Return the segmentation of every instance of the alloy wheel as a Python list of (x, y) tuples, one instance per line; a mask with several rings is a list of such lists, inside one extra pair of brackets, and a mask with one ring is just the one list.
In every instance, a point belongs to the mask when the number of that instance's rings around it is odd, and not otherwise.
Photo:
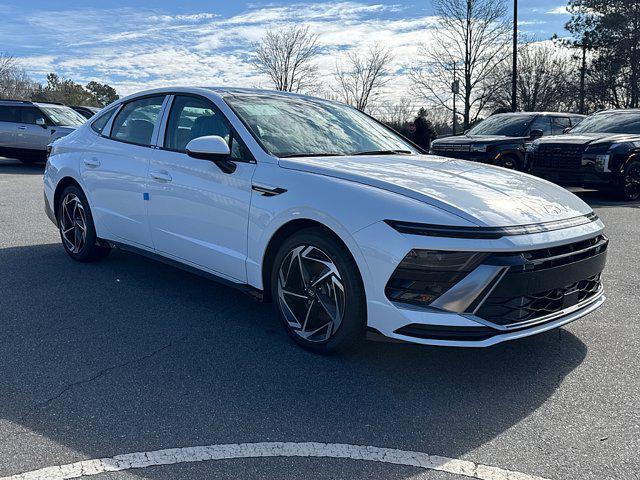
[(79, 253), (86, 244), (87, 228), (86, 213), (80, 199), (74, 193), (68, 193), (64, 198), (61, 205), (60, 220), (60, 228), (65, 247), (72, 253)]
[(634, 163), (630, 167), (625, 174), (623, 188), (624, 188), (625, 198), (632, 200), (638, 199), (640, 196), (640, 164)]
[(328, 340), (339, 328), (343, 319), (345, 307), (345, 288), (339, 271), (332, 259), (319, 248), (309, 245), (301, 245), (295, 247), (286, 254), (280, 266), (278, 273), (278, 301), (286, 322), (292, 331), (304, 340), (311, 342), (322, 342)]

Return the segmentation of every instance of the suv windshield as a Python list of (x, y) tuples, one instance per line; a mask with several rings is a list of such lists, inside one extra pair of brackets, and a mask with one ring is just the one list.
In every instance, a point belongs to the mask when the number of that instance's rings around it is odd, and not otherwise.
[(388, 154), (392, 153), (411, 154), (420, 153), (417, 149), (392, 131), (361, 112), (349, 106), (313, 98), (291, 97), (274, 94), (238, 94), (223, 98), (249, 128), (253, 135), (271, 155), (282, 157), (355, 155), (360, 154)]
[(78, 126), (83, 124), (87, 119), (69, 107), (64, 106), (38, 105), (38, 106), (49, 118), (55, 126)]
[(602, 112), (590, 116), (585, 119), (577, 126), (572, 129), (570, 133), (608, 133), (631, 134), (640, 134), (640, 112)]
[(525, 114), (520, 115), (506, 114), (497, 114), (491, 116), (474, 127), (466, 134), (471, 135), (500, 135), (516, 137), (525, 136), (527, 131), (534, 116)]

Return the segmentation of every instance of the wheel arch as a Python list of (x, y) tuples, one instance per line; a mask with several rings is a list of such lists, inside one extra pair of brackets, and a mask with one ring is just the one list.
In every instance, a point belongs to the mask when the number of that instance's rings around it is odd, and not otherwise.
[(58, 211), (57, 207), (62, 193), (67, 186), (73, 185), (77, 187), (84, 193), (86, 198), (86, 193), (78, 181), (74, 178), (70, 176), (65, 176), (59, 180), (54, 191), (53, 202), (53, 207), (54, 215), (57, 221)]
[(290, 220), (279, 227), (272, 235), (267, 244), (262, 258), (261, 273), (263, 292), (263, 299), (266, 303), (272, 301), (271, 294), (271, 271), (273, 267), (273, 263), (280, 248), (287, 238), (299, 231), (310, 228), (319, 228), (325, 232), (343, 247), (351, 256), (356, 264), (360, 280), (364, 284), (363, 274), (360, 265), (351, 249), (339, 235), (332, 229), (319, 221), (308, 218), (299, 218)]

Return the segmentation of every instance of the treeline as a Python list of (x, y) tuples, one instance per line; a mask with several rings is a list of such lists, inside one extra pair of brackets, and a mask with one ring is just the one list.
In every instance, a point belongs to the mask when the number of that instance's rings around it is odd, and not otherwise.
[(91, 81), (84, 86), (69, 79), (62, 78), (54, 73), (47, 74), (46, 83), (42, 84), (32, 80), (24, 69), (20, 67), (14, 57), (5, 53), (0, 53), (0, 99), (8, 99), (63, 103), (69, 105), (81, 105), (101, 107), (105, 106), (119, 98), (115, 89), (108, 84)]

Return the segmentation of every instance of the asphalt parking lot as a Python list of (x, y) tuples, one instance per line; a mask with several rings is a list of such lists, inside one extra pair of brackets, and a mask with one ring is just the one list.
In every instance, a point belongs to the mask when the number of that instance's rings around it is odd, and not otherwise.
[[(91, 459), (172, 448), (259, 442), (317, 442), (380, 447), (444, 456), (549, 479), (640, 479), (640, 204), (620, 204), (599, 193), (580, 193), (605, 222), (611, 242), (605, 280), (608, 300), (602, 309), (560, 330), (483, 350), (445, 349), (365, 342), (347, 355), (318, 357), (292, 345), (271, 306), (260, 304), (241, 293), (186, 272), (129, 253), (113, 252), (103, 263), (76, 264), (63, 252), (56, 229), (44, 215), (42, 200), (42, 167), (26, 167), (15, 161), (0, 159), (0, 477)], [(380, 478), (405, 479), (455, 479), (459, 475), (407, 465), (343, 458), (277, 456), (176, 463), (95, 475), (96, 479), (238, 479), (339, 479)]]

